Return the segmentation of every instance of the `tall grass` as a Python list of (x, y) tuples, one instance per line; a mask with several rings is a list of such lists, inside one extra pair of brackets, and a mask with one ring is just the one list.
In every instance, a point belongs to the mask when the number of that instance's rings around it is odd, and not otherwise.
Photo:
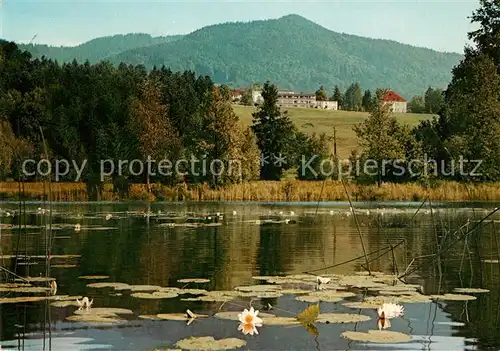
[[(348, 197), (340, 181), (327, 181), (321, 193), (322, 182), (302, 181), (290, 181), (258, 181), (229, 185), (219, 189), (211, 189), (207, 184), (199, 184), (195, 185), (181, 184), (170, 187), (159, 184), (152, 185), (152, 193), (148, 193), (146, 184), (132, 184), (127, 200), (158, 201), (283, 201), (305, 202), (326, 201), (347, 201)], [(364, 185), (346, 184), (347, 189), (354, 201), (423, 201), (429, 194), (429, 199), (433, 201), (500, 201), (500, 183), (467, 184), (456, 182), (443, 182), (435, 183), (430, 189), (416, 183), (404, 184), (385, 183), (380, 187), (373, 185)], [(87, 201), (87, 191), (84, 183), (52, 183), (52, 201)], [(25, 183), (25, 197), (32, 200), (46, 200), (46, 190), (43, 183)], [(5, 199), (18, 199), (18, 184), (14, 182), (2, 182), (0, 186), (0, 196)], [(101, 200), (106, 201), (113, 201), (120, 200), (118, 194), (113, 192), (112, 184), (105, 184)], [(469, 198), (468, 187), (472, 198)]]

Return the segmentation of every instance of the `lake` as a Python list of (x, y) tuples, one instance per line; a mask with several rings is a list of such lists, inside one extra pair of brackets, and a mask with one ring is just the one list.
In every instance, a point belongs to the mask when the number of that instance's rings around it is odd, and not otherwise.
[[(136, 350), (175, 349), (177, 341), (193, 336), (210, 336), (216, 339), (239, 338), (246, 344), (238, 349), (287, 350), (359, 350), (363, 349), (496, 350), (500, 349), (500, 274), (498, 232), (500, 217), (497, 212), (480, 223), (495, 207), (490, 204), (475, 204), (473, 208), (442, 204), (430, 206), (410, 203), (355, 204), (355, 216), (346, 203), (302, 204), (173, 203), (88, 203), (52, 204), (50, 208), (42, 203), (27, 203), (24, 208), (17, 203), (3, 202), (0, 213), (1, 283), (12, 282), (13, 277), (6, 269), (22, 277), (46, 276), (46, 246), (51, 246), (50, 274), (57, 281), (57, 293), (50, 300), (10, 303), (8, 299), (19, 296), (47, 296), (46, 293), (0, 291), (0, 344), (2, 349), (31, 350)], [(380, 295), (376, 281), (343, 290), (351, 293), (336, 302), (319, 301), (321, 313), (344, 313), (368, 316), (370, 320), (354, 323), (315, 323), (316, 333), (298, 325), (264, 325), (258, 329), (259, 335), (242, 335), (237, 321), (214, 317), (215, 312), (240, 311), (251, 306), (263, 313), (292, 318), (314, 303), (296, 299), (318, 288), (311, 283), (319, 275), (332, 278), (331, 285), (347, 279), (363, 282), (367, 259), (370, 271), (384, 278), (391, 274), (402, 275), (409, 264), (407, 283), (422, 286), (417, 290), (426, 295), (453, 293), (455, 288), (484, 288), (490, 292), (467, 294), (477, 298), (468, 302), (436, 298), (428, 301), (403, 303), (405, 315), (391, 320), (390, 330), (410, 335), (411, 341), (395, 344), (355, 341), (340, 336), (347, 331), (378, 330), (376, 309), (347, 307), (343, 305)], [(200, 290), (232, 292), (237, 287), (268, 283), (253, 277), (296, 275), (282, 293), (271, 288), (263, 293), (252, 291), (225, 301), (199, 301)], [(131, 311), (118, 316), (119, 322), (92, 323), (67, 317), (78, 316), (77, 306), (56, 307), (66, 294), (74, 305), (77, 296), (93, 300), (92, 308), (123, 308)], [(175, 297), (151, 298), (153, 288), (143, 287), (135, 291), (91, 286), (87, 284), (111, 282), (155, 286), (165, 293), (174, 292)], [(192, 321), (156, 319), (158, 314), (185, 314), (187, 310), (209, 316)], [(208, 279), (208, 282), (177, 282), (189, 278)], [(181, 289), (194, 289), (191, 294), (175, 294)], [(83, 279), (82, 276), (109, 276), (102, 279)], [(440, 250), (445, 251), (439, 259), (431, 254)], [(32, 286), (47, 287), (47, 283), (32, 282)], [(47, 233), (52, 233), (51, 245), (47, 239)], [(43, 229), (50, 222), (52, 231)], [(464, 235), (477, 226), (473, 234)], [(302, 280), (299, 288), (294, 280)]]

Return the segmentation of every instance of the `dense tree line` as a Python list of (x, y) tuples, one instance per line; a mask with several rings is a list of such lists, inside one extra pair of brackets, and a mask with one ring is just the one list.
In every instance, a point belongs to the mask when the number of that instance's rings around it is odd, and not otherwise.
[[(479, 9), (474, 12), (471, 18), (478, 29), (468, 34), (475, 47), (466, 46), (465, 51), (465, 58), (452, 70), (453, 78), (446, 91), (429, 88), (423, 96), (412, 98), (411, 109), (415, 106), (428, 113), (438, 113), (438, 117), (424, 121), (412, 131), (407, 128), (401, 129), (382, 103), (378, 102), (370, 117), (355, 129), (360, 140), (361, 152), (356, 158), (392, 159), (404, 164), (411, 158), (425, 161), (419, 164), (427, 169), (426, 178), (435, 178), (468, 181), (500, 181), (500, 36), (500, 25), (498, 20), (500, 13), (500, 2), (493, 0), (481, 0)], [(413, 180), (406, 177), (394, 177), (392, 173), (383, 177), (379, 174), (371, 177), (371, 181)], [(414, 180), (422, 178), (415, 175)]]
[(443, 53), (384, 40), (380, 40), (333, 32), (297, 15), (289, 15), (281, 18), (263, 21), (227, 23), (204, 27), (181, 37), (166, 37), (154, 38), (138, 34), (100, 38), (73, 48), (56, 48), (34, 45), (25, 47), (38, 57), (44, 55), (60, 62), (71, 62), (75, 57), (83, 62), (88, 58), (92, 64), (105, 58), (117, 66), (122, 62), (129, 64), (144, 64), (147, 69), (164, 65), (175, 71), (193, 70), (198, 75), (208, 75), (217, 83), (238, 87), (248, 86), (253, 82), (268, 79), (282, 88), (299, 91), (316, 91), (319, 81), (328, 87), (338, 83), (345, 90), (352, 82), (358, 81), (366, 90), (384, 86), (390, 87), (405, 97), (410, 97), (426, 89), (428, 85), (441, 86), (451, 81), (450, 69), (460, 61), (460, 55), (453, 53)]

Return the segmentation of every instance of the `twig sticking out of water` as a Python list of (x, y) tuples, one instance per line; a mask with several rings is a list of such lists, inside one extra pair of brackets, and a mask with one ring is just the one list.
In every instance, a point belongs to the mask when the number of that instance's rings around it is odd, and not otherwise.
[[(431, 263), (438, 259), (442, 255), (447, 252), (452, 248), (459, 242), (463, 240), (481, 228), (484, 221), (500, 210), (499, 206), (492, 211), (481, 219), (474, 227), (458, 237), (457, 239), (445, 248), (440, 250), (436, 253), (431, 255), (427, 255), (428, 257), (432, 257)], [(410, 271), (408, 266), (406, 270), (399, 278), (400, 280), (416, 271), (419, 267), (418, 266)], [(470, 223), (466, 223), (466, 225), (464, 225), (454, 232), (455, 235), (459, 230)], [(415, 257), (410, 264), (411, 265), (415, 259)], [(427, 257), (423, 256), (418, 257), (420, 258)]]
[(345, 180), (341, 179), (342, 184), (344, 189), (347, 196), (351, 211), (355, 220), (356, 225), (362, 248), (365, 259), (366, 267), (366, 269), (371, 276), (371, 273), (368, 259), (364, 243), (359, 224), (350, 196), (344, 181)]

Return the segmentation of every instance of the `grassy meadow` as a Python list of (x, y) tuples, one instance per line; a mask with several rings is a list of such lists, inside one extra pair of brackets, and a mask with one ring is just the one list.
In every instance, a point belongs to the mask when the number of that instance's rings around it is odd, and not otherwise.
[[(346, 158), (350, 155), (351, 151), (357, 147), (357, 140), (352, 128), (356, 124), (361, 122), (368, 117), (368, 112), (337, 111), (306, 108), (288, 108), (288, 113), (291, 119), (300, 130), (310, 134), (314, 133), (318, 134), (325, 133), (333, 137), (333, 127), (336, 127), (337, 145), (337, 153), (342, 158)], [(406, 123), (412, 126), (416, 126), (420, 121), (432, 118), (432, 115), (424, 114), (400, 113), (396, 113), (395, 116), (401, 123)], [(244, 125), (252, 125), (252, 113), (256, 108), (251, 106), (233, 105), (233, 109)]]

